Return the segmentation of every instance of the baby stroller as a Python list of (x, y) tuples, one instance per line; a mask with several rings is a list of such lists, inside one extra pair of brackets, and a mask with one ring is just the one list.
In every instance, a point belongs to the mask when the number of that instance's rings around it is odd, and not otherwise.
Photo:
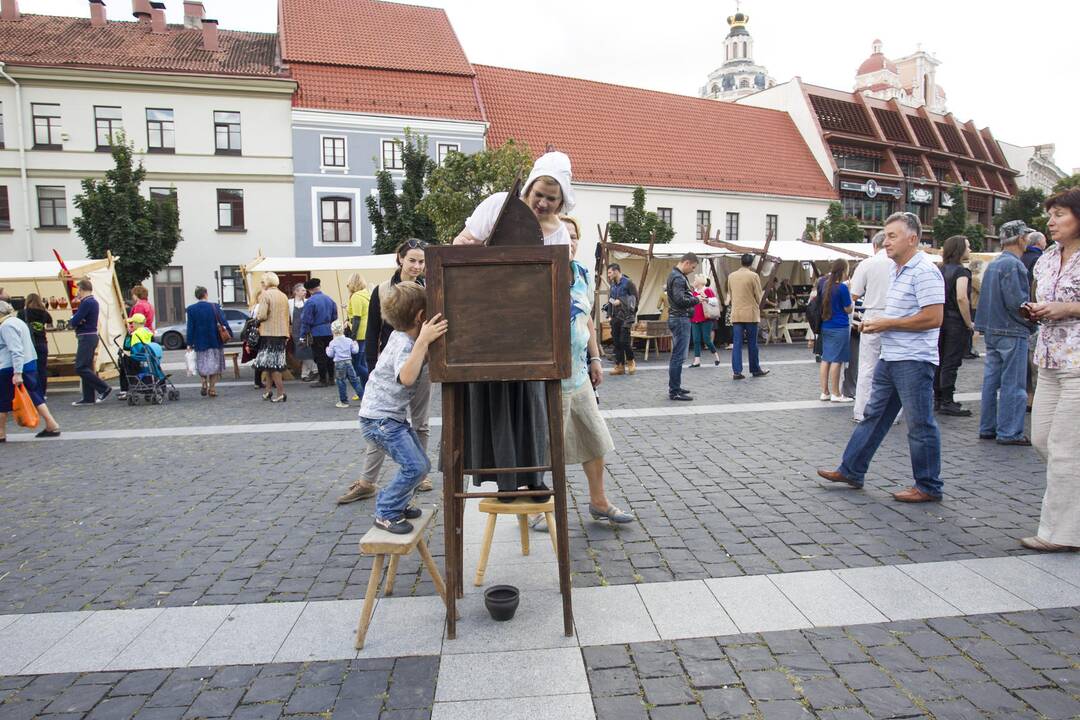
[(136, 405), (142, 402), (150, 404), (162, 404), (167, 400), (174, 401), (179, 399), (179, 392), (161, 366), (162, 348), (158, 343), (137, 343), (132, 346), (130, 336), (127, 336), (122, 346), (118, 346), (118, 363), (127, 385), (127, 401), (129, 405)]

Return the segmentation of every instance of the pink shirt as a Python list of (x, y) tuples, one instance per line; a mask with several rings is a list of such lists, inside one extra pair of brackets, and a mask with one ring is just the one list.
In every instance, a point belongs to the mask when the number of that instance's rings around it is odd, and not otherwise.
[(131, 313), (133, 315), (136, 313), (142, 313), (146, 319), (145, 327), (153, 332), (154, 328), (154, 310), (150, 303), (144, 299), (140, 299), (133, 305)]
[[(1036, 299), (1040, 302), (1080, 302), (1080, 252), (1074, 253), (1063, 268), (1061, 261), (1061, 246), (1055, 243), (1044, 252), (1033, 268), (1036, 285)], [(1080, 369), (1080, 319), (1071, 318), (1061, 321), (1040, 321), (1038, 338), (1033, 360), (1037, 366), (1050, 369)]]
[[(704, 303), (700, 303), (695, 306), (691, 320), (692, 323), (700, 323), (709, 320), (704, 313)], [(715, 298), (716, 294), (711, 287), (705, 287), (702, 294), (694, 289), (693, 293), (695, 297), (700, 297), (703, 293), (705, 297), (711, 298)]]

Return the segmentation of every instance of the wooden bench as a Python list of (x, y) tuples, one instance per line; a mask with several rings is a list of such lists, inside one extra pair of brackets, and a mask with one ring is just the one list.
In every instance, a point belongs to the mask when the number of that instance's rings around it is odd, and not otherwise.
[(234, 378), (238, 380), (240, 379), (240, 372), (239, 361), (240, 351), (231, 351), (225, 350), (224, 356), (227, 363), (230, 358), (232, 361), (234, 372)]
[(529, 498), (521, 496), (508, 504), (492, 498), (483, 499), (479, 504), (479, 511), (488, 514), (479, 561), (474, 581), (474, 586), (482, 586), (484, 579), (498, 515), (503, 514), (516, 515), (519, 523), (522, 555), (527, 557), (530, 552), (528, 519), (530, 515), (543, 513), (545, 517), (553, 550), (557, 551), (554, 512), (554, 499), (550, 498), (545, 502), (534, 502)]
[(375, 555), (360, 617), (355, 643), (356, 649), (362, 649), (373, 612), (386, 556), (390, 556), (383, 595), (392, 595), (399, 558), (416, 550), (432, 578), (436, 590), (445, 602), (446, 594), (442, 576), (423, 539), (423, 534), (434, 519), (436, 510), (433, 505), (422, 509), (421, 517), (411, 521), (414, 531), (400, 536), (373, 526), (361, 539), (359, 544), (362, 555)]

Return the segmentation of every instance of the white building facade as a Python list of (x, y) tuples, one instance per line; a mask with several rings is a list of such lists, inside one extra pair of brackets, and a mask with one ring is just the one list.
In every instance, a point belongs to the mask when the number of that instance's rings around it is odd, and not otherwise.
[[(0, 163), (0, 225), (0, 261), (52, 260), (54, 249), (66, 259), (86, 258), (87, 249), (75, 230), (76, 202), (84, 178), (101, 179), (113, 165), (108, 139), (122, 131), (147, 171), (142, 193), (151, 200), (177, 203), (181, 238), (169, 267), (145, 281), (161, 322), (180, 321), (197, 285), (207, 286), (212, 300), (239, 305), (246, 304), (238, 268), (261, 253), (289, 255), (294, 251), (291, 126), (291, 98), (296, 84), (287, 78), (179, 72), (153, 72), (126, 69), (35, 66), (7, 59), (0, 87), (3, 140)], [(66, 18), (81, 32), (125, 33), (146, 32), (148, 41), (159, 42), (176, 32), (199, 33), (200, 29), (169, 25), (159, 40), (137, 22), (110, 22), (96, 27), (79, 18)], [(2, 22), (0, 33), (15, 26)], [(226, 53), (231, 39), (221, 37)]]
[(1055, 144), (1043, 144), (1031, 146), (1018, 146), (1001, 140), (999, 144), (1010, 166), (1019, 173), (1016, 181), (1021, 188), (1037, 188), (1049, 196), (1057, 182), (1068, 177), (1068, 173), (1055, 164)]

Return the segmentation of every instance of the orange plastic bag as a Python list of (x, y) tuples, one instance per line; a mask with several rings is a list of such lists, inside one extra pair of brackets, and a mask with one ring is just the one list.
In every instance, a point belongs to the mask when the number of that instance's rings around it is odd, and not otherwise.
[(40, 420), (39, 414), (23, 384), (20, 384), (15, 387), (12, 409), (16, 423), (20, 426), (30, 428), (36, 428)]

